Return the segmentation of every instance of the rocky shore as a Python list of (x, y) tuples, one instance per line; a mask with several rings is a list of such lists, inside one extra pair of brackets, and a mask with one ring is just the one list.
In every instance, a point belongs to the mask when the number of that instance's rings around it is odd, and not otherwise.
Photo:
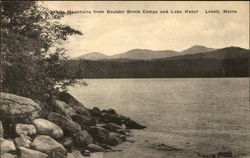
[(1, 141), (0, 156), (3, 158), (65, 158), (78, 158), (91, 156), (91, 153), (96, 152), (102, 152), (115, 151), (114, 146), (119, 144), (125, 142), (127, 137), (130, 136), (130, 129), (142, 129), (146, 126), (141, 125), (127, 117), (119, 114), (113, 109), (101, 110), (95, 106), (92, 110), (87, 108), (68, 93), (62, 93), (56, 97), (45, 103), (16, 95), (2, 92), (0, 94), (0, 137)]

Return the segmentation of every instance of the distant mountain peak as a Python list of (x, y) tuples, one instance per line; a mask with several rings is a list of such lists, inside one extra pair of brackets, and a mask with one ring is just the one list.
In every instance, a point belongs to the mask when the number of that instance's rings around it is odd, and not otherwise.
[(192, 45), (194, 46), (190, 47), (191, 48), (199, 47), (206, 48), (208, 48), (202, 45)]
[(215, 50), (214, 48), (209, 48), (202, 45), (195, 45), (181, 52), (183, 54), (193, 54), (207, 52)]
[(156, 51), (158, 50), (142, 49), (132, 49), (124, 53), (120, 54), (117, 54), (110, 57), (113, 59), (129, 59), (144, 60), (148, 60), (152, 59), (168, 57), (178, 55), (179, 52), (166, 50)]
[(83, 59), (94, 60), (99, 60), (106, 59), (109, 57), (104, 54), (97, 52), (93, 52), (91, 53), (90, 53), (83, 55), (77, 58), (79, 59)]

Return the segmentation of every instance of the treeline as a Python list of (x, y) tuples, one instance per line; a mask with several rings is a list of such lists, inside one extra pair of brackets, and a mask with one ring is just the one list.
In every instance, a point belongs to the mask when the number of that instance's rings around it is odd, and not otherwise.
[(64, 62), (65, 66), (65, 73), (70, 74), (76, 78), (140, 78), (168, 78), (203, 77), (245, 77), (249, 76), (249, 58), (243, 57), (238, 58), (228, 59), (211, 59), (213, 58), (205, 59), (187, 59), (165, 60), (156, 60), (152, 61), (136, 60), (103, 60), (99, 61), (83, 60), (69, 60)]

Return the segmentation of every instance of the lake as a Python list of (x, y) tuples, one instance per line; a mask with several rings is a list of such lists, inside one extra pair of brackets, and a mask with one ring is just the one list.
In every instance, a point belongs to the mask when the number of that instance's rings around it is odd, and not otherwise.
[[(117, 147), (123, 150), (122, 152), (105, 153), (100, 157), (145, 158), (152, 158), (195, 157), (199, 154), (207, 155), (221, 151), (232, 151), (235, 157), (243, 157), (243, 155), (250, 155), (250, 119), (249, 96), (249, 78), (166, 78), (162, 79), (86, 79), (87, 87), (76, 86), (70, 87), (69, 92), (81, 102), (89, 108), (98, 107), (102, 109), (113, 108), (118, 112), (131, 118), (147, 126), (147, 129), (133, 131), (133, 137), (129, 138), (136, 141), (133, 143), (127, 142)], [(156, 144), (165, 144), (180, 149), (184, 150), (180, 152), (164, 151), (155, 150), (150, 147)]]

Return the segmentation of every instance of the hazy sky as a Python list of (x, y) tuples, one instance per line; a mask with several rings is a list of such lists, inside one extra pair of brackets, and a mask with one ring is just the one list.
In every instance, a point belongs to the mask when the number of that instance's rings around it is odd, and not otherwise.
[[(138, 2), (126, 1), (122, 2), (116, 1), (103, 2), (93, 1), (77, 1), (73, 2), (65, 1), (47, 1), (43, 3), (52, 10), (73, 10), (77, 11), (82, 10), (87, 10), (91, 11), (96, 10), (123, 10), (180, 10), (200, 10), (197, 14), (146, 14), (80, 14), (68, 15), (61, 20), (62, 23), (68, 24), (74, 28), (82, 31), (84, 36), (72, 36), (65, 45), (69, 52), (69, 55), (73, 57), (92, 52), (100, 52), (109, 55), (121, 53), (136, 48), (158, 50), (173, 50), (180, 51), (197, 44), (215, 48), (220, 48), (230, 46), (238, 46), (249, 49), (249, 2), (228, 2), (224, 1), (218, 2), (211, 2), (207, 1), (199, 2), (181, 2), (166, 2), (162, 1), (154, 2), (148, 2), (136, 1)], [(206, 14), (204, 10), (218, 10), (226, 9), (237, 10), (237, 14)]]

